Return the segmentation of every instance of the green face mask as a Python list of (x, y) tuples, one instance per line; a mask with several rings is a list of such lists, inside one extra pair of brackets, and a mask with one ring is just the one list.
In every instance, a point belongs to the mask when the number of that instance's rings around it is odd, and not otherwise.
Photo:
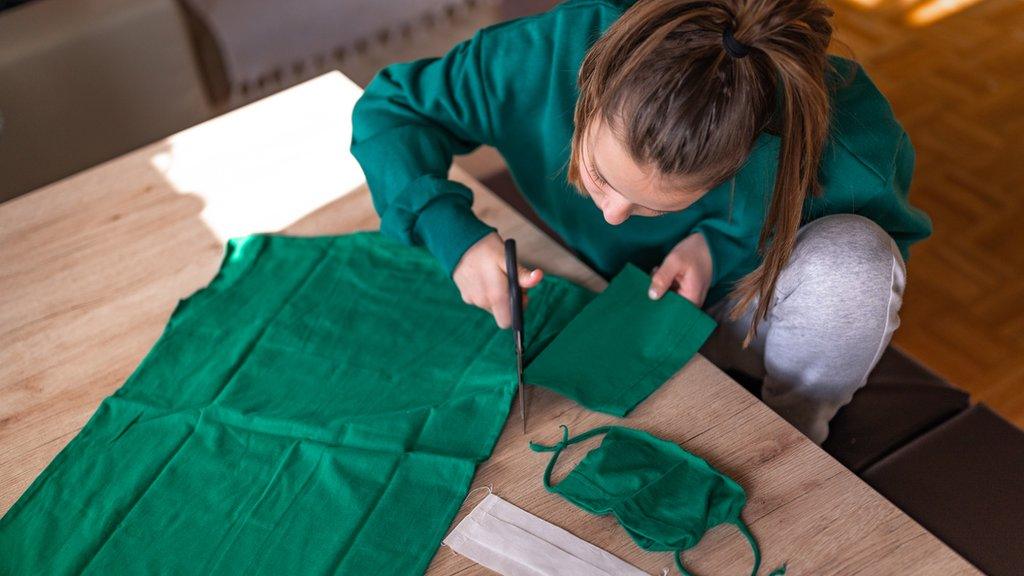
[[(598, 427), (570, 439), (567, 427), (563, 426), (563, 440), (552, 446), (530, 443), (531, 450), (554, 452), (544, 474), (544, 484), (548, 490), (559, 494), (578, 507), (597, 515), (612, 513), (638, 546), (648, 551), (674, 551), (677, 569), (684, 575), (690, 574), (683, 568), (680, 553), (698, 544), (706, 531), (722, 523), (734, 524), (750, 543), (754, 554), (754, 576), (760, 566), (760, 552), (755, 540), (740, 517), (746, 498), (743, 489), (733, 480), (714, 469), (706, 462), (672, 443), (635, 429), (613, 426)], [(557, 485), (551, 485), (550, 476), (559, 454), (567, 446), (604, 433), (602, 444), (593, 450)], [(786, 573), (784, 566), (771, 573), (775, 575)]]

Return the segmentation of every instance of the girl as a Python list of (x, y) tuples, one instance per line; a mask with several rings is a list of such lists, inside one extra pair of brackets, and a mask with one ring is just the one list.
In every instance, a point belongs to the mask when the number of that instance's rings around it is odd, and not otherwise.
[[(817, 0), (570, 0), (546, 13), (486, 28), (441, 58), (388, 66), (371, 82), (355, 109), (352, 151), (364, 169), (384, 233), (428, 248), (451, 274), (465, 301), (490, 311), (502, 328), (509, 324), (502, 239), (472, 214), (470, 190), (446, 178), (452, 157), (488, 143), (501, 151), (520, 189), (538, 213), (591, 267), (610, 277), (629, 261), (652, 272), (651, 299), (673, 290), (708, 310), (721, 325), (703, 351), (719, 367), (739, 369), (764, 378), (763, 400), (817, 443), (827, 437), (829, 420), (864, 382), (898, 325), (908, 246), (930, 234), (930, 220), (907, 202), (914, 150), (883, 97), (856, 63), (825, 55), (831, 38), (830, 9)], [(521, 269), (520, 281), (526, 289), (541, 281), (542, 271)]]

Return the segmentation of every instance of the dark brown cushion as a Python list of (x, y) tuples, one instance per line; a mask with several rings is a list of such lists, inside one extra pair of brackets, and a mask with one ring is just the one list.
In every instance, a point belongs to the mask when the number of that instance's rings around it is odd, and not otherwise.
[[(847, 468), (858, 473), (890, 453), (966, 409), (969, 404), (969, 394), (954, 387), (895, 348), (890, 347), (883, 354), (877, 366), (869, 376), (867, 384), (856, 393), (850, 403), (839, 411), (830, 424), (830, 433), (822, 447)], [(760, 398), (761, 380), (728, 370), (730, 376)]]
[(987, 573), (995, 576), (1024, 574), (1024, 486), (1024, 432), (1001, 418), (983, 405), (976, 405), (869, 467), (861, 476), (873, 487), (968, 560)]
[(969, 394), (954, 387), (895, 348), (890, 347), (885, 352), (863, 388), (855, 394), (851, 402), (837, 413), (830, 425), (830, 433), (823, 445), (824, 449), (852, 471), (859, 472), (896, 449), (966, 409), (969, 404)]

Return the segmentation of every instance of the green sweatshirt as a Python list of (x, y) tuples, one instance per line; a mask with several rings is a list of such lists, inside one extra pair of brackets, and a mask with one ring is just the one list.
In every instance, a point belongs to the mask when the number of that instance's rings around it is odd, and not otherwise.
[[(446, 178), (453, 155), (468, 153), (482, 144), (492, 145), (503, 155), (517, 184), (538, 214), (593, 268), (608, 278), (630, 262), (646, 270), (658, 265), (675, 244), (695, 231), (704, 234), (712, 256), (713, 276), (707, 304), (717, 301), (762, 260), (756, 249), (777, 167), (779, 140), (775, 135), (761, 134), (744, 166), (731, 180), (714, 189), (685, 210), (653, 218), (633, 217), (619, 226), (608, 225), (593, 202), (573, 191), (566, 178), (577, 92), (575, 79), (584, 55), (593, 42), (633, 3), (625, 0), (570, 0), (545, 13), (485, 28), (442, 57), (392, 65), (382, 70), (368, 86), (354, 109), (352, 151), (363, 168), (384, 233), (408, 243), (425, 245), (451, 274), (465, 250), (492, 230), (471, 212), (471, 190)], [(820, 174), (824, 195), (806, 201), (805, 222), (834, 213), (856, 213), (875, 221), (893, 237), (906, 259), (909, 245), (931, 234), (928, 216), (908, 203), (908, 190), (914, 165), (914, 149), (887, 102), (856, 63), (833, 57), (836, 73), (854, 77), (833, 92), (830, 140), (823, 157)]]

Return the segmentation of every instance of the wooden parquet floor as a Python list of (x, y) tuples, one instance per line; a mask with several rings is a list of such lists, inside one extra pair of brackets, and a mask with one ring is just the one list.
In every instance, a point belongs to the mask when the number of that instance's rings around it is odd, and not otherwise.
[[(890, 100), (917, 149), (917, 166), (911, 194), (912, 201), (931, 215), (935, 226), (934, 237), (912, 248), (902, 325), (895, 337), (896, 344), (1020, 426), (1024, 426), (1024, 0), (834, 0), (836, 37), (846, 44)], [(849, 54), (843, 47), (836, 47), (836, 53)]]

